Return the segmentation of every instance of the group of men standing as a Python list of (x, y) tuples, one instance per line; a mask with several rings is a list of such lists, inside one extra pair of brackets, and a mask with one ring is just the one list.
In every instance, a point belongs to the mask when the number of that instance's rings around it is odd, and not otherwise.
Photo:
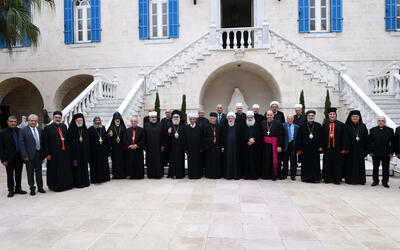
[[(315, 121), (316, 112), (310, 109), (304, 115), (300, 104), (295, 105), (295, 114), (286, 116), (279, 110), (279, 103), (275, 101), (270, 103), (270, 109), (263, 115), (259, 113), (260, 105), (254, 104), (251, 111), (244, 112), (242, 103), (236, 103), (236, 112), (223, 113), (223, 105), (218, 105), (215, 112), (210, 113), (208, 120), (203, 110), (188, 114), (189, 122), (185, 125), (181, 112), (177, 110), (165, 112), (166, 116), (160, 122), (157, 112), (151, 111), (144, 119), (144, 127), (138, 126), (138, 117), (134, 116), (130, 120), (131, 126), (127, 128), (120, 114), (116, 112), (107, 131), (101, 123), (100, 117), (95, 117), (91, 127), (87, 129), (83, 114), (75, 114), (68, 128), (62, 122), (62, 113), (58, 111), (53, 113), (53, 122), (43, 130), (37, 125), (38, 117), (33, 114), (28, 117), (28, 125), (20, 130), (17, 126), (17, 120), (13, 115), (8, 118), (8, 127), (0, 132), (0, 158), (7, 171), (8, 196), (28, 193), (21, 189), (21, 177), (23, 161), (25, 161), (31, 196), (36, 194), (35, 178), (38, 192), (45, 193), (42, 177), (42, 161), (47, 158), (47, 186), (54, 191), (63, 191), (73, 187), (84, 188), (93, 183), (102, 183), (110, 180), (108, 156), (112, 158), (112, 175), (114, 179), (144, 179), (146, 165), (147, 178), (163, 178), (164, 168), (168, 167), (168, 178), (182, 178), (186, 177), (185, 153), (187, 157), (187, 174), (190, 179), (208, 178), (245, 179), (286, 179), (289, 175), (292, 180), (296, 179), (298, 163), (301, 163), (301, 180), (305, 182), (319, 183), (322, 179), (325, 183), (341, 184), (343, 177), (348, 184), (365, 184), (365, 158), (369, 153), (373, 160), (373, 187), (379, 184), (378, 170), (382, 162), (382, 185), (389, 188), (389, 162), (394, 152), (400, 159), (400, 127), (394, 132), (392, 128), (387, 127), (385, 117), (379, 117), (378, 126), (371, 129), (369, 134), (360, 114), (356, 109), (350, 112), (345, 123), (338, 121), (336, 108), (329, 108), (329, 120), (321, 124)], [(319, 155), (323, 153), (323, 167), (321, 172)]]

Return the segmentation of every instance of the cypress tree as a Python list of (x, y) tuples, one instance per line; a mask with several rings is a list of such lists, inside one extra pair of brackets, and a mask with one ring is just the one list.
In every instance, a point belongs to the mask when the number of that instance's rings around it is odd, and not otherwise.
[(181, 116), (181, 118), (186, 125), (187, 121), (186, 106), (186, 95), (184, 94), (182, 98), (181, 113), (182, 118)]
[(299, 103), (302, 104), (302, 113), (305, 114), (305, 105), (304, 94), (304, 90), (302, 90), (300, 94)]
[(159, 94), (160, 93), (156, 92), (156, 97), (155, 102), (154, 111), (157, 112), (157, 117), (160, 118), (160, 103)]
[(329, 117), (328, 110), (331, 106), (331, 104), (329, 90), (327, 90), (325, 102), (324, 113), (325, 116), (324, 123), (329, 121)]

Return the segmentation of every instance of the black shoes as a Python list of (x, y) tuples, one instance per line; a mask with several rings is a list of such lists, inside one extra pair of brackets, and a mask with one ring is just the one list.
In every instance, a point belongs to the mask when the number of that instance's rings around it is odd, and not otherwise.
[(46, 193), (46, 192), (43, 188), (39, 188), (38, 191), (40, 193)]
[(35, 190), (31, 190), (30, 193), (31, 196), (37, 195), (36, 194)]
[(295, 177), (291, 177), (291, 180), (294, 181), (297, 179)]
[(377, 182), (374, 182), (370, 185), (372, 186), (376, 186), (380, 183)]
[(383, 186), (383, 187), (387, 188), (391, 187), (386, 183), (382, 184)]
[(21, 189), (20, 189), (18, 190), (17, 190), (13, 193), (18, 194), (24, 195), (28, 193), (27, 192)]
[(10, 198), (14, 196), (14, 191), (10, 190), (7, 196), (8, 197)]

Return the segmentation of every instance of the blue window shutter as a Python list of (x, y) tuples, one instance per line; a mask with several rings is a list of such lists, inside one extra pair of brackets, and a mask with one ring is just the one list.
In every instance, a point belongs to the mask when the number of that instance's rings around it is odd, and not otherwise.
[(65, 44), (70, 44), (74, 43), (74, 31), (73, 12), (73, 0), (64, 0), (64, 38)]
[(148, 39), (149, 37), (149, 4), (148, 0), (139, 0), (139, 38), (142, 39)]
[(298, 23), (299, 21), (299, 32), (302, 33), (308, 33), (310, 29), (309, 9), (309, 0), (298, 0), (299, 18)]
[[(6, 40), (5, 33), (4, 36), (0, 36), (0, 48), (7, 48)], [(5, 21), (7, 17), (6, 16), (6, 11), (2, 11), (1, 16), (2, 14), (2, 16)]]
[(386, 0), (385, 3), (385, 23), (386, 31), (395, 31), (397, 27), (396, 26), (396, 0)]
[[(24, 47), (29, 47), (31, 46), (31, 42), (28, 38), (26, 33), (25, 31), (22, 37), (22, 41), (21, 45)], [(29, 17), (31, 13), (31, 11), (30, 0), (26, 0), (28, 1), (25, 1), (25, 6), (29, 13)]]
[(331, 32), (342, 32), (343, 30), (343, 14), (342, 9), (343, 11), (342, 4), (342, 0), (332, 0), (330, 1), (331, 17)]
[(100, 0), (91, 0), (91, 41), (94, 42), (100, 42), (101, 40), (101, 13)]
[(168, 7), (169, 27), (169, 37), (172, 38), (178, 38), (179, 36), (179, 4), (178, 0), (168, 0)]

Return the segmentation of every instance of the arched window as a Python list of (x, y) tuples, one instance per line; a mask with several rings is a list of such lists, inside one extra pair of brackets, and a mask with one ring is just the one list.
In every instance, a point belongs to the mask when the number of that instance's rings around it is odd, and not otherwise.
[(100, 16), (101, 12), (100, 7), (101, 7), (100, 0), (64, 0), (64, 35), (65, 43), (68, 44), (90, 42), (101, 42), (101, 20)]
[(91, 40), (91, 11), (90, 0), (76, 0), (75, 5), (75, 21), (74, 19), (75, 27), (75, 35), (76, 41), (77, 43), (82, 42), (90, 42)]

